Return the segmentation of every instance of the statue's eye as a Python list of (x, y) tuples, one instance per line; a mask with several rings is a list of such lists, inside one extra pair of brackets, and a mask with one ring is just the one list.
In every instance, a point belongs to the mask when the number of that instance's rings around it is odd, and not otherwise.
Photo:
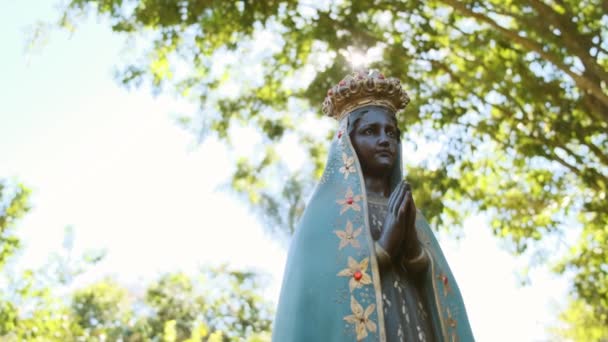
[(389, 136), (391, 138), (399, 140), (399, 130), (395, 129), (389, 129), (387, 132), (387, 136)]
[(370, 128), (366, 128), (365, 130), (364, 128), (363, 134), (367, 135), (371, 135), (373, 134), (373, 130)]

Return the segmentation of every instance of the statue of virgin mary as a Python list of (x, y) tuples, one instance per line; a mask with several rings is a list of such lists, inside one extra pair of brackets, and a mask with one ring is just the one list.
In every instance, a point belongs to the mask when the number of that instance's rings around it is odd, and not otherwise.
[(323, 104), (323, 112), (339, 121), (338, 129), (331, 143), (326, 167), (297, 228), (289, 249), (278, 307), (273, 329), (273, 342), (401, 341), (474, 341), (461, 295), (449, 266), (426, 220), (415, 206), (411, 186), (403, 179), (400, 136), (396, 116), (410, 101), (397, 78), (387, 78), (375, 71), (352, 73), (330, 89)]

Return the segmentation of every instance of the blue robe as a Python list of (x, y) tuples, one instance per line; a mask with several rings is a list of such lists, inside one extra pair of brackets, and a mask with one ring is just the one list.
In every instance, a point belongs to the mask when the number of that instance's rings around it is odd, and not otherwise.
[[(371, 233), (368, 212), (368, 202), (363, 175), (358, 159), (348, 136), (348, 115), (340, 122), (338, 131), (331, 143), (327, 164), (322, 177), (313, 194), (299, 223), (289, 249), (278, 307), (273, 328), (273, 342), (312, 342), (371, 341), (394, 342), (388, 336), (385, 321), (394, 317), (384, 317), (384, 308), (381, 276), (375, 243)], [(424, 217), (419, 212), (416, 219), (416, 227), (420, 244), (429, 257), (429, 263), (420, 280), (421, 295), (426, 303), (433, 335), (437, 341), (474, 341), (459, 289), (438, 243)], [(403, 178), (400, 155), (391, 174), (391, 192)]]

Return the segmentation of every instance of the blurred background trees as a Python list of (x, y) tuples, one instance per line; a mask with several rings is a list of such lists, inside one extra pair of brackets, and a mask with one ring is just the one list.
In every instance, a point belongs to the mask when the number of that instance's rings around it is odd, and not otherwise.
[[(16, 271), (3, 267), (18, 250), (19, 242), (12, 230), (13, 223), (28, 212), (28, 198), (30, 191), (23, 185), (4, 179), (0, 181), (0, 249), (3, 263), (0, 268), (0, 341), (208, 341), (217, 342), (240, 341), (269, 341), (272, 313), (271, 304), (262, 297), (263, 280), (258, 274), (233, 270), (225, 266), (214, 268), (202, 269), (199, 274), (168, 273), (149, 284), (144, 284), (144, 291), (126, 287), (109, 278), (89, 284), (77, 284), (78, 276), (92, 267), (104, 257), (102, 252), (88, 252), (76, 260), (64, 257), (62, 253), (49, 258), (49, 264), (38, 270)], [(66, 241), (74, 241), (73, 231), (66, 228)], [(64, 248), (71, 249), (72, 243), (64, 243)]]

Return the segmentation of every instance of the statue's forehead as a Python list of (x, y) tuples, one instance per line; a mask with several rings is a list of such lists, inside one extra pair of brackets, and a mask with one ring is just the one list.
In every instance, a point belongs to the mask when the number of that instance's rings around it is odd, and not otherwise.
[(377, 105), (370, 104), (370, 105), (363, 106), (356, 109), (352, 111), (350, 115), (356, 115), (361, 113), (374, 112), (383, 112), (393, 116), (395, 115), (393, 111), (386, 107)]
[(395, 123), (396, 125), (397, 121), (393, 112), (387, 108), (379, 106), (370, 105), (354, 110), (349, 116), (350, 122), (353, 123), (358, 120), (361, 124), (363, 122), (368, 123), (377, 122), (379, 119), (379, 117), (386, 118)]

